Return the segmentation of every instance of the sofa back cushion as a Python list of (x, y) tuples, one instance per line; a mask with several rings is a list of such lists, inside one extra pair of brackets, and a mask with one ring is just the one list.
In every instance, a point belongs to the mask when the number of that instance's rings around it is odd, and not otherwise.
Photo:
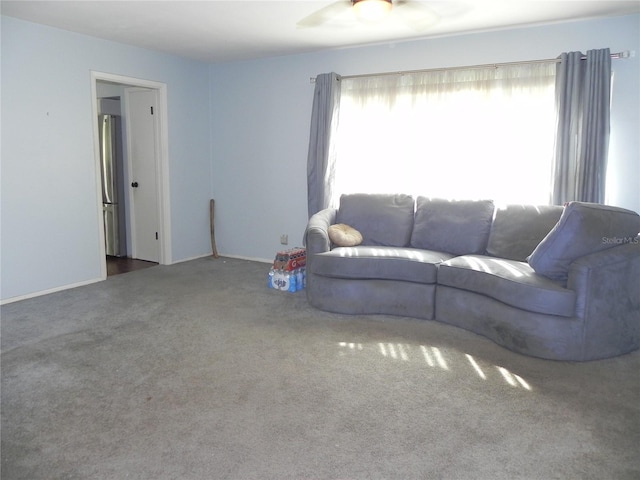
[(373, 245), (403, 247), (408, 246), (413, 226), (414, 212), (414, 200), (412, 196), (404, 194), (342, 194), (340, 201), (340, 206), (337, 213), (336, 222), (348, 225), (359, 231), (363, 237), (362, 245)]
[(526, 262), (527, 258), (550, 231), (558, 221), (563, 211), (563, 207), (555, 205), (544, 205), (540, 206), (530, 205), (507, 205), (496, 209), (489, 237), (487, 248), (487, 255), (501, 258)]
[(635, 212), (621, 208), (592, 203), (580, 202), (568, 202), (565, 207), (559, 221), (529, 256), (528, 263), (537, 273), (556, 280), (566, 281), (568, 277), (569, 266), (577, 258), (613, 247), (624, 241), (637, 236), (640, 231), (640, 216)]
[(417, 198), (413, 233), (411, 237), (411, 246), (417, 248), (440, 251), (458, 255), (471, 254), (481, 254), (485, 252), (494, 211), (493, 200), (456, 200), (434, 199), (421, 196)]

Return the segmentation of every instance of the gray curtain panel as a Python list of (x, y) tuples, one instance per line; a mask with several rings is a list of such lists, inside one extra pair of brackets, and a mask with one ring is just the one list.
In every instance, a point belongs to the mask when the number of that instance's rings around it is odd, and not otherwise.
[(307, 165), (308, 197), (308, 211), (309, 217), (321, 210), (330, 206), (335, 166), (335, 146), (332, 141), (335, 137), (338, 119), (340, 92), (340, 76), (333, 72), (317, 75), (316, 80), (313, 102)]
[(552, 204), (561, 205), (569, 201), (578, 201), (603, 203), (610, 128), (611, 49), (589, 50), (586, 57), (580, 52), (562, 53), (557, 69), (556, 82), (557, 126), (552, 193)]

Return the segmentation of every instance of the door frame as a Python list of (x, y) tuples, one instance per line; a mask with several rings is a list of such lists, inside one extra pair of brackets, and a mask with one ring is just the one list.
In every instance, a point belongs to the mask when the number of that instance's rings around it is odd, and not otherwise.
[(172, 242), (171, 232), (169, 186), (169, 163), (168, 158), (167, 85), (164, 83), (95, 71), (91, 71), (92, 120), (94, 136), (94, 161), (96, 176), (96, 197), (99, 234), (99, 254), (101, 261), (101, 275), (103, 280), (107, 278), (106, 254), (104, 242), (105, 234), (103, 220), (103, 212), (101, 188), (99, 136), (97, 119), (98, 115), (97, 82), (102, 81), (119, 84), (125, 87), (138, 87), (155, 90), (157, 94), (158, 152), (156, 163), (157, 183), (157, 200), (159, 228), (159, 260), (160, 264), (172, 264), (171, 246)]

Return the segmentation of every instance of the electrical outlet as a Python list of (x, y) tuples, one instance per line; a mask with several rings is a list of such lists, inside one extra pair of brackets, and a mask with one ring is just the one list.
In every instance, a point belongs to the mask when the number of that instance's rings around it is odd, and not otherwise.
[(283, 245), (288, 245), (288, 234), (282, 234), (280, 237), (280, 243)]

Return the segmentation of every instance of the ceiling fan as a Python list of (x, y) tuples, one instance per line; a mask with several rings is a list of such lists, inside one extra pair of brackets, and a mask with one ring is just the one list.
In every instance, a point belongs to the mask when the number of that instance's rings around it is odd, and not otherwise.
[(389, 18), (394, 18), (418, 31), (424, 30), (438, 21), (439, 17), (434, 11), (422, 2), (415, 0), (339, 0), (314, 12), (296, 23), (299, 28), (309, 28), (324, 25), (343, 27), (353, 26), (359, 23), (366, 24), (378, 24)]

